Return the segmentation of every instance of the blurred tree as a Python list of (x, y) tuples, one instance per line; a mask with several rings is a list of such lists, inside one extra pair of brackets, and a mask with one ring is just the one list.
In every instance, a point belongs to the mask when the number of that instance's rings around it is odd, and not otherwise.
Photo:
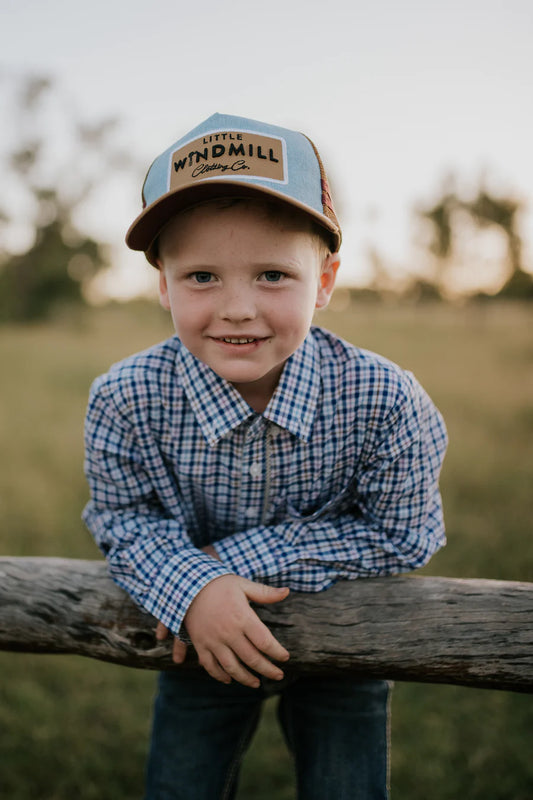
[(428, 232), (425, 245), (430, 255), (429, 273), (413, 281), (408, 291), (409, 297), (424, 299), (434, 299), (442, 297), (447, 278), (448, 271), (453, 257), (453, 238), (456, 212), (460, 204), (454, 186), (455, 178), (451, 175), (446, 177), (441, 190), (440, 195), (434, 203), (428, 207), (419, 206), (414, 209), (415, 217), (425, 223), (424, 227)]
[[(13, 140), (3, 158), (4, 184), (10, 187), (10, 196), (18, 200), (23, 223), (18, 223), (19, 229), (24, 228), (30, 243), (22, 253), (4, 244), (0, 253), (0, 321), (26, 321), (47, 317), (58, 305), (83, 303), (83, 287), (107, 262), (105, 246), (80, 229), (76, 219), (92, 193), (95, 175), (131, 166), (123, 151), (113, 145), (112, 135), (116, 125), (115, 120), (104, 120), (90, 126), (76, 119), (76, 113), (61, 101), (50, 80), (42, 77), (22, 77), (16, 83), (10, 120)], [(16, 211), (4, 209), (0, 213), (0, 224), (4, 232), (17, 227)]]
[(484, 227), (496, 224), (504, 233), (507, 240), (507, 257), (509, 276), (499, 292), (497, 296), (516, 299), (533, 299), (533, 276), (524, 269), (522, 258), (522, 241), (518, 231), (518, 219), (523, 206), (521, 202), (513, 198), (498, 198), (489, 194), (485, 189), (480, 189), (476, 198), (468, 205), (468, 209), (472, 216), (479, 226)]
[(85, 236), (73, 245), (65, 241), (65, 223), (70, 221), (59, 215), (49, 223), (37, 227), (34, 244), (25, 252), (8, 258), (0, 271), (0, 321), (28, 321), (44, 318), (55, 308), (62, 304), (78, 304), (83, 301), (82, 290), (83, 281), (95, 274), (96, 270), (105, 265), (100, 244)]
[(507, 257), (504, 266), (509, 276), (497, 296), (524, 298), (533, 298), (533, 276), (525, 270), (522, 260), (523, 247), (519, 229), (519, 216), (523, 209), (523, 203), (517, 198), (505, 196), (499, 197), (491, 193), (485, 188), (481, 187), (473, 200), (463, 200), (453, 188), (453, 179), (449, 179), (446, 183), (441, 196), (434, 204), (427, 208), (420, 207), (415, 210), (417, 217), (429, 224), (429, 232), (428, 249), (433, 259), (433, 266), (430, 282), (434, 284), (440, 293), (444, 293), (449, 271), (455, 256), (455, 243), (458, 239), (459, 230), (466, 220), (473, 221), (478, 228), (496, 227), (504, 234), (507, 244)]
[(430, 250), (439, 261), (446, 261), (451, 255), (453, 246), (452, 229), (454, 213), (459, 206), (459, 201), (454, 193), (446, 193), (439, 199), (437, 203), (428, 209), (423, 209), (418, 213), (429, 222), (432, 227), (432, 238), (430, 242)]

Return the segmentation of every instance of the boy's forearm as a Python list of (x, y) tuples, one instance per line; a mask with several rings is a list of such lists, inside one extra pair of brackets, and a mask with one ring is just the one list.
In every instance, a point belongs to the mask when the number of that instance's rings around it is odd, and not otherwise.
[(106, 557), (111, 577), (122, 588), (128, 592), (136, 604), (154, 616), (176, 635), (180, 635), (184, 617), (192, 601), (205, 585), (221, 575), (231, 574), (232, 570), (219, 560), (195, 547), (187, 536), (179, 536), (180, 529), (176, 521), (160, 518), (153, 514), (114, 511), (96, 508), (92, 502), (84, 510), (84, 520)]
[(338, 580), (404, 573), (424, 566), (435, 552), (446, 543), (439, 490), (436, 490), (432, 503), (425, 516), (424, 524), (403, 525), (403, 531), (394, 526), (394, 521), (381, 525), (371, 524), (354, 513), (347, 513), (335, 519), (324, 518), (313, 521), (291, 521), (274, 526), (257, 528), (232, 535), (214, 543), (220, 561), (234, 572), (249, 579), (284, 585), (298, 591), (322, 591)]

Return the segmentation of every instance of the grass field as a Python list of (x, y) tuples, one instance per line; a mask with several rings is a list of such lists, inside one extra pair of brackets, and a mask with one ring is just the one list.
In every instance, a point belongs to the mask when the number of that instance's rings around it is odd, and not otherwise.
[[(442, 479), (449, 545), (423, 570), (426, 574), (533, 581), (533, 308), (496, 305), (478, 308), (366, 306), (344, 312), (324, 312), (317, 321), (362, 346), (376, 350), (414, 371), (445, 415), (451, 439)], [(0, 367), (3, 381), (0, 397), (0, 553), (5, 554), (98, 558), (97, 550), (79, 519), (88, 495), (82, 470), (82, 427), (89, 382), (113, 362), (170, 334), (169, 321), (157, 307), (144, 303), (83, 312), (42, 326), (0, 328)], [(1, 653), (0, 666), (0, 799), (18, 800), (134, 800), (140, 798), (155, 675), (73, 657)], [(452, 687), (396, 684), (393, 701), (392, 797), (396, 800), (533, 800), (533, 698), (527, 695)], [(270, 703), (244, 766), (239, 800), (295, 800), (289, 759), (274, 720), (275, 708)]]

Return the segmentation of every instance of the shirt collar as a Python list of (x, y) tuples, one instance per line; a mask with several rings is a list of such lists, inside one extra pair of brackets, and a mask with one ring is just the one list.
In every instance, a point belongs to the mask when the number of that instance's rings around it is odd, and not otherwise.
[(304, 441), (309, 441), (316, 412), (320, 390), (320, 358), (318, 348), (311, 331), (301, 346), (287, 361), (276, 390), (263, 416), (270, 421), (286, 429)]
[(187, 398), (204, 436), (210, 445), (214, 445), (220, 439), (255, 413), (233, 386), (215, 373), (212, 369), (192, 355), (182, 344), (177, 353), (177, 368), (181, 375), (182, 383)]
[[(185, 393), (204, 436), (211, 446), (256, 413), (244, 400), (238, 391), (229, 383), (215, 373), (212, 369), (192, 355), (182, 344), (177, 352), (177, 366)], [(263, 414), (264, 418), (287, 430), (305, 441), (309, 440), (319, 397), (320, 385), (319, 355), (317, 346), (310, 332), (301, 347), (287, 360), (276, 391)]]

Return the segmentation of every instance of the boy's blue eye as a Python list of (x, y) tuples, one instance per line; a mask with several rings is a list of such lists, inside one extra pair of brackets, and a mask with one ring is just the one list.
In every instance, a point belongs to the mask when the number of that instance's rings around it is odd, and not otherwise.
[(197, 283), (206, 283), (210, 282), (212, 275), (210, 272), (195, 272), (192, 277), (194, 278)]
[(277, 270), (269, 270), (264, 273), (264, 276), (267, 282), (279, 282), (283, 276), (283, 273)]

